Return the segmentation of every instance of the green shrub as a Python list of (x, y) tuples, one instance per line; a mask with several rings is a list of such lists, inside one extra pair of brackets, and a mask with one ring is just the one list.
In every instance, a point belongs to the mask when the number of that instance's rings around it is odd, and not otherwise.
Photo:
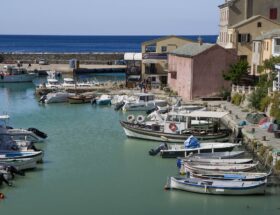
[(263, 156), (264, 155), (266, 151), (266, 147), (264, 146), (260, 146), (258, 152), (259, 150), (260, 155)]
[(276, 170), (280, 171), (280, 161), (279, 159), (276, 163), (275, 168)]
[(240, 94), (237, 93), (233, 95), (231, 102), (235, 105), (239, 106), (241, 104), (243, 96)]
[(271, 98), (269, 96), (265, 96), (267, 97), (262, 98), (260, 102), (260, 111), (264, 112), (266, 110), (270, 103), (271, 102)]

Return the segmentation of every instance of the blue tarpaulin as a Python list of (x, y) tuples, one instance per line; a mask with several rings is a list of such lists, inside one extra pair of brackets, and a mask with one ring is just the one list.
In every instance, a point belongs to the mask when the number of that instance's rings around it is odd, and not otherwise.
[(200, 144), (198, 140), (192, 135), (184, 142), (185, 149), (186, 148), (196, 148), (200, 147)]

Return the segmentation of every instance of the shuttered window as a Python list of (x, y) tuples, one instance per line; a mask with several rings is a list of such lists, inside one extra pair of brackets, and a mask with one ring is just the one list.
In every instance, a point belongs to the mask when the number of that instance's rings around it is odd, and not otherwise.
[(270, 19), (275, 20), (277, 19), (277, 8), (270, 8)]

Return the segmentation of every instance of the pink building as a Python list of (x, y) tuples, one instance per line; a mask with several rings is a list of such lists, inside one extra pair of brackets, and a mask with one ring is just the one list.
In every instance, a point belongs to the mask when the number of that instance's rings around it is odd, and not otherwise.
[(216, 44), (204, 44), (201, 42), (194, 44), (188, 44), (175, 50), (168, 55), (168, 85), (172, 90), (177, 92), (179, 96), (181, 96), (183, 100), (187, 101), (217, 94), (224, 88), (230, 89), (230, 83), (224, 80), (223, 75), (224, 72), (228, 71), (230, 65), (236, 63), (238, 58), (235, 50), (230, 49), (226, 49)]

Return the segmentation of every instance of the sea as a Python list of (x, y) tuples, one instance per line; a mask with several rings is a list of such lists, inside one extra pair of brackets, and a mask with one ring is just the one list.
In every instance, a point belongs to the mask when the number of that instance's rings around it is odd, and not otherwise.
[[(0, 52), (11, 53), (77, 53), (81, 53), (102, 52), (106, 53), (119, 52), (141, 52), (141, 43), (147, 41), (151, 40), (156, 39), (164, 35), (150, 36), (64, 36), (42, 35), (0, 35)], [(215, 43), (217, 39), (217, 35), (183, 35), (182, 37), (196, 41), (200, 36), (204, 42), (209, 43)]]

